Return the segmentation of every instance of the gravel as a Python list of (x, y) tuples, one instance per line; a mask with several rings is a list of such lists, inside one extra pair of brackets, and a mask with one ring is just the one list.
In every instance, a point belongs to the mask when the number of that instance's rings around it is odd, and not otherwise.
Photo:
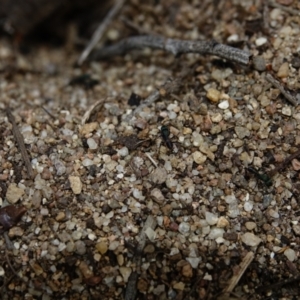
[[(80, 53), (67, 53), (66, 49), (38, 46), (25, 56), (15, 52), (11, 44), (4, 38), (0, 40), (1, 90), (0, 139), (0, 206), (23, 205), (20, 214), (13, 224), (5, 225), (7, 215), (1, 215), (1, 224), (6, 231), (0, 244), (3, 255), (0, 274), (4, 299), (123, 299), (128, 286), (136, 287), (138, 299), (217, 299), (228, 286), (249, 251), (254, 252), (254, 260), (247, 267), (232, 292), (240, 299), (296, 299), (299, 290), (285, 280), (295, 280), (298, 285), (300, 221), (298, 204), (300, 159), (295, 158), (272, 176), (272, 186), (265, 185), (263, 178), (299, 149), (300, 110), (298, 105), (293, 106), (264, 78), (269, 71), (295, 98), (300, 90), (298, 61), (300, 32), (297, 26), (300, 17), (280, 8), (247, 1), (235, 5), (230, 1), (221, 1), (217, 5), (206, 1), (198, 5), (183, 3), (173, 6), (173, 19), (166, 1), (151, 5), (139, 3), (139, 15), (133, 2), (128, 3), (122, 13), (141, 28), (179, 39), (215, 39), (221, 42), (227, 40), (252, 53), (253, 64), (246, 68), (214, 57), (189, 54), (176, 58), (166, 52), (145, 50), (133, 52), (109, 61), (91, 62), (81, 69), (72, 67)], [(176, 78), (185, 65), (193, 68), (179, 89), (169, 94), (161, 89), (160, 99), (133, 116), (128, 100), (133, 93), (144, 99), (171, 78)], [(4, 108), (9, 104), (24, 140), (34, 171), (34, 180), (29, 179)], [(72, 78), (87, 72), (100, 82), (91, 88), (67, 84)], [(120, 37), (133, 33), (117, 18), (111, 25)], [(264, 22), (264, 30), (245, 30), (247, 22), (255, 18)], [(173, 151), (160, 132), (163, 125), (169, 127)], [(149, 215), (157, 226), (143, 228)], [(58, 69), (54, 76), (46, 71), (50, 64)], [(300, 10), (298, 2), (283, 6)], [(248, 171), (250, 166), (258, 171), (256, 175)], [(269, 16), (265, 19), (261, 16), (262, 11)]]

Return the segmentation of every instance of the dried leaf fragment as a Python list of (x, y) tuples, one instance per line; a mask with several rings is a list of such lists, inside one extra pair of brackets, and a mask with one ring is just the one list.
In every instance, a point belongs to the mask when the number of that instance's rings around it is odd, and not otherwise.
[(8, 205), (9, 206), (2, 207), (0, 210), (0, 223), (3, 227), (6, 231), (7, 230), (16, 225), (20, 220), (27, 210), (24, 206)]

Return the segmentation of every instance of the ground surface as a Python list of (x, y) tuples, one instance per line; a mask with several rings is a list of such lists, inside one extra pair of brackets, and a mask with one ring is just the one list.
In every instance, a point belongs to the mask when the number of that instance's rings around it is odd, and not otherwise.
[[(222, 293), (234, 275), (239, 273), (239, 265), (249, 254), (255, 256), (233, 289), (232, 299), (299, 299), (299, 254), (300, 232), (298, 200), (300, 162), (296, 159), (289, 162), (278, 172), (272, 171), (299, 149), (300, 105), (293, 106), (264, 78), (267, 73), (271, 74), (299, 101), (300, 9), (298, 1), (279, 8), (269, 1), (242, 1), (243, 5), (235, 4), (241, 1), (205, 1), (200, 5), (195, 2), (163, 1), (144, 5), (132, 0), (120, 13), (135, 24), (142, 32), (162, 34), (167, 37), (185, 39), (212, 39), (249, 51), (263, 63), (254, 68), (241, 66), (214, 57), (189, 54), (175, 57), (168, 53), (146, 49), (108, 60), (88, 63), (83, 68), (73, 68), (79, 53), (64, 47), (56, 49), (46, 46), (31, 46), (29, 54), (24, 56), (14, 51), (11, 42), (6, 39), (0, 40), (0, 82), (1, 96), (0, 133), (0, 169), (1, 205), (22, 204), (28, 209), (21, 220), (1, 240), (0, 279), (3, 299), (123, 299), (129, 281), (135, 283), (133, 275), (138, 271), (136, 299), (228, 299)], [(5, 111), (8, 104), (24, 139), (34, 172), (34, 179), (29, 178)], [(133, 92), (143, 99), (159, 88), (161, 96), (158, 101), (133, 116), (134, 108), (128, 102)], [(117, 19), (111, 25), (107, 39), (116, 40), (136, 33)], [(180, 88), (170, 93), (161, 87), (168, 79), (176, 79), (184, 68), (190, 70), (180, 82)], [(89, 79), (79, 82), (69, 82), (80, 74), (90, 74), (97, 84)], [(161, 134), (162, 125), (170, 132), (166, 143)], [(98, 100), (99, 104), (85, 120), (84, 115)], [(273, 181), (258, 178), (271, 172)], [(260, 175), (254, 175), (248, 167), (258, 170)], [(151, 224), (145, 227), (147, 217)]]

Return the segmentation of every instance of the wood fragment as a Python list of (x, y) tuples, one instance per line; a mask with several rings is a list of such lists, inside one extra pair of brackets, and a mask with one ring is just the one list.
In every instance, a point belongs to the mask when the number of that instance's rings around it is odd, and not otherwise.
[(142, 256), (143, 250), (146, 244), (146, 232), (149, 227), (153, 230), (154, 230), (157, 224), (157, 223), (153, 216), (149, 215), (139, 235), (139, 241), (137, 246), (135, 255), (133, 259), (133, 261), (136, 265), (136, 270), (132, 272), (128, 280), (128, 282), (126, 288), (125, 296), (125, 300), (132, 300), (136, 299), (137, 291), (137, 287), (136, 289), (137, 282), (139, 275), (141, 272)]
[(6, 108), (6, 113), (8, 120), (12, 125), (12, 128), (13, 134), (16, 140), (24, 162), (29, 178), (32, 179), (34, 178), (34, 174), (29, 157), (29, 156), (26, 149), (23, 137), (17, 125), (14, 117), (9, 107)]
[(111, 21), (121, 9), (125, 2), (125, 0), (116, 0), (115, 4), (110, 10), (104, 19), (102, 23), (100, 23), (98, 27), (92, 36), (92, 37), (89, 43), (82, 53), (78, 60), (78, 65), (81, 65), (86, 59), (89, 55), (90, 53), (102, 37), (107, 28)]
[(147, 36), (139, 36), (131, 37), (122, 40), (116, 44), (98, 49), (92, 56), (92, 59), (98, 60), (124, 54), (133, 49), (139, 49), (147, 47), (151, 48), (164, 50), (171, 53), (176, 56), (185, 53), (194, 53), (215, 55), (243, 65), (248, 65), (251, 54), (246, 51), (219, 43), (213, 40), (209, 41), (201, 41), (183, 40), (166, 38), (161, 36), (145, 35)]
[(283, 162), (268, 173), (269, 177), (270, 177), (274, 176), (277, 172), (281, 171), (286, 168), (289, 163), (294, 159), (300, 156), (300, 148), (299, 150), (287, 157)]
[(278, 8), (284, 11), (293, 15), (300, 16), (300, 10), (295, 9), (291, 7), (285, 6), (282, 5), (272, 0), (273, 1), (268, 1), (268, 5), (274, 8)]
[(265, 78), (276, 88), (280, 90), (281, 93), (286, 99), (288, 101), (295, 106), (298, 104), (296, 99), (288, 92), (285, 89), (280, 83), (280, 82), (275, 79), (270, 73), (268, 73)]
[(92, 114), (96, 114), (100, 110), (103, 105), (104, 101), (105, 103), (106, 98), (104, 98), (99, 100), (92, 105), (91, 106), (85, 113), (82, 120), (82, 125), (83, 125), (89, 121)]
[(236, 275), (235, 273), (230, 280), (228, 285), (227, 288), (225, 288), (223, 292), (226, 293), (231, 293), (234, 289), (238, 283), (240, 279), (248, 267), (251, 263), (254, 258), (254, 253), (250, 251), (247, 254), (243, 259), (239, 266), (239, 269)]

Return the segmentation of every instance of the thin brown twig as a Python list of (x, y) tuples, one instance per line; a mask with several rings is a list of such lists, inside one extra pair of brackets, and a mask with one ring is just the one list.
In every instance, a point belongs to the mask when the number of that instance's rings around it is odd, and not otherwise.
[(280, 83), (280, 82), (275, 79), (270, 73), (268, 73), (265, 78), (276, 88), (279, 89), (282, 94), (289, 102), (295, 106), (298, 104), (296, 99), (288, 92), (285, 89)]
[(250, 251), (247, 254), (243, 259), (239, 266), (238, 272), (232, 276), (232, 277), (229, 282), (227, 287), (225, 288), (223, 292), (226, 293), (231, 293), (234, 289), (235, 287), (238, 283), (240, 279), (248, 267), (251, 263), (254, 258), (254, 253)]
[(125, 294), (125, 300), (132, 300), (136, 299), (137, 290), (136, 286), (139, 275), (141, 273), (142, 253), (144, 248), (146, 244), (146, 232), (150, 227), (153, 231), (155, 228), (157, 223), (153, 216), (149, 215), (139, 235), (139, 241), (136, 249), (136, 253), (134, 257), (134, 261), (136, 265), (136, 271), (132, 272), (128, 280), (128, 281)]
[(14, 117), (9, 107), (7, 107), (6, 110), (7, 117), (9, 122), (12, 124), (12, 128), (13, 134), (16, 140), (20, 151), (26, 168), (29, 176), (29, 178), (33, 179), (34, 175), (30, 160), (25, 145), (23, 137), (17, 125)]
[(139, 34), (142, 35), (146, 35), (153, 34), (153, 33), (148, 31), (148, 30), (142, 28), (127, 18), (123, 16), (120, 17), (120, 18), (123, 23), (128, 27), (134, 30)]
[(147, 47), (155, 49), (161, 49), (176, 55), (187, 53), (209, 54), (218, 56), (243, 65), (248, 65), (251, 54), (246, 51), (219, 43), (213, 40), (209, 41), (197, 41), (173, 39), (167, 38), (160, 36), (147, 35), (145, 36), (137, 36), (124, 39), (113, 45), (101, 48), (95, 51), (94, 55), (92, 55), (92, 59), (98, 60), (124, 54), (133, 49), (139, 49)]
[(294, 15), (298, 15), (298, 16), (300, 15), (300, 11), (296, 9), (286, 6), (280, 5), (282, 4), (277, 3), (274, 1), (268, 1), (268, 5), (274, 8), (278, 8), (284, 11)]
[(276, 173), (282, 170), (287, 167), (287, 166), (291, 161), (299, 156), (300, 156), (300, 148), (299, 150), (287, 157), (280, 165), (276, 167), (268, 173), (269, 178), (270, 177), (273, 177)]
[(90, 53), (99, 41), (100, 40), (111, 21), (121, 9), (125, 2), (125, 0), (116, 0), (115, 4), (110, 10), (106, 16), (103, 21), (98, 27), (94, 33), (89, 43), (82, 53), (78, 60), (78, 65), (81, 65), (86, 59), (89, 55)]

